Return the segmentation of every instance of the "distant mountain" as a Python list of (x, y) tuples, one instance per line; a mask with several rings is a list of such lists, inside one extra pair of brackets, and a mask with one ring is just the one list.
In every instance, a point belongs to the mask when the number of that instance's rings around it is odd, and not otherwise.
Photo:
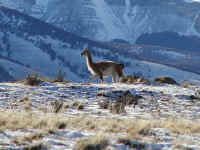
[(0, 47), (2, 51), (0, 59), (0, 66), (8, 73), (10, 77), (17, 78), (23, 78), (27, 73), (36, 71), (42, 75), (55, 77), (60, 67), (66, 74), (66, 79), (76, 81), (85, 81), (90, 76), (85, 63), (85, 58), (80, 58), (80, 52), (84, 47), (88, 47), (91, 51), (94, 60), (111, 60), (126, 64), (125, 65), (125, 74), (140, 74), (146, 77), (152, 78), (157, 76), (164, 75), (172, 76), (179, 81), (186, 79), (200, 79), (200, 70), (199, 62), (200, 56), (196, 54), (180, 52), (175, 49), (170, 49), (162, 47), (149, 46), (135, 45), (131, 45), (127, 42), (122, 40), (114, 40), (110, 42), (99, 42), (90, 40), (65, 31), (52, 25), (24, 14), (18, 11), (4, 7), (0, 7)]
[(152, 45), (165, 47), (178, 49), (181, 51), (183, 50), (189, 52), (196, 52), (200, 53), (200, 37), (194, 36), (189, 36), (181, 35), (177, 33), (168, 31), (164, 31), (166, 32), (153, 33), (149, 33), (143, 34), (136, 40), (136, 44), (143, 45)]
[(11, 8), (13, 8), (32, 16), (54, 25), (74, 34), (92, 39), (104, 41), (115, 39), (121, 39), (134, 43), (142, 34), (149, 33), (155, 33), (159, 32), (168, 31), (179, 33), (183, 35), (193, 35), (200, 36), (200, 4), (194, 0), (150, 0), (146, 1), (138, 0), (0, 0), (1, 5)]

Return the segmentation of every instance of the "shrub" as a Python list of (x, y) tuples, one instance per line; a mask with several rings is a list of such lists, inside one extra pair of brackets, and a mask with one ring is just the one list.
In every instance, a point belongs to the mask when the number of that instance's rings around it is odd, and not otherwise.
[(80, 104), (77, 106), (77, 110), (83, 110), (84, 109), (84, 105), (83, 104)]
[(114, 114), (126, 113), (124, 112), (126, 112), (125, 109), (125, 104), (117, 102), (112, 102), (114, 103), (110, 103), (109, 108), (110, 112)]
[(66, 123), (62, 122), (59, 122), (57, 126), (58, 129), (65, 129), (66, 127)]
[(104, 100), (99, 102), (98, 103), (98, 104), (101, 110), (102, 109), (108, 109), (109, 107), (110, 102), (108, 100)]
[(26, 96), (20, 100), (18, 101), (22, 103), (23, 103), (24, 109), (27, 111), (31, 111), (32, 109), (32, 102), (28, 96)]
[(134, 105), (134, 106), (138, 104), (138, 100), (144, 97), (140, 96), (141, 95), (134, 95), (129, 92), (131, 91), (127, 91), (125, 92), (124, 92), (123, 96), (117, 97), (117, 102), (122, 103), (126, 105)]
[(47, 148), (41, 143), (37, 144), (35, 144), (24, 147), (23, 150), (42, 150)]
[(24, 108), (26, 111), (31, 111), (32, 109), (32, 103), (33, 102), (29, 101), (25, 103)]
[(117, 140), (117, 143), (123, 144), (130, 147), (130, 148), (135, 149), (143, 150), (147, 148), (146, 147), (145, 143), (137, 142), (138, 141), (133, 141), (129, 139), (123, 138), (121, 138)]
[(121, 83), (126, 83), (128, 80), (126, 76), (122, 77), (121, 77), (119, 81)]
[(76, 148), (76, 150), (102, 150), (106, 149), (106, 148), (108, 145), (108, 140), (103, 136), (101, 135), (97, 135), (99, 136), (95, 136), (87, 138), (83, 138), (77, 141)]
[(59, 69), (56, 80), (56, 82), (63, 82), (64, 80), (64, 72), (63, 74), (61, 69)]
[(27, 74), (26, 78), (25, 76), (24, 84), (27, 85), (35, 86), (40, 84), (41, 80), (39, 78), (38, 73), (34, 72), (36, 73), (28, 74)]
[(188, 81), (183, 81), (181, 84), (182, 87), (186, 88), (190, 86), (195, 86), (195, 83)]
[(23, 97), (23, 98), (18, 101), (20, 102), (26, 102), (30, 100), (28, 96), (27, 96)]
[(33, 141), (38, 141), (42, 139), (43, 138), (43, 134), (41, 133), (33, 133), (23, 136), (18, 136), (13, 138), (12, 141), (14, 143), (18, 145), (24, 144), (28, 142), (31, 143), (35, 142)]
[(51, 102), (52, 110), (52, 112), (57, 113), (58, 113), (62, 110), (63, 106), (63, 101), (59, 100), (58, 100)]
[(82, 103), (79, 101), (74, 100), (73, 99), (72, 106), (76, 107), (80, 105)]

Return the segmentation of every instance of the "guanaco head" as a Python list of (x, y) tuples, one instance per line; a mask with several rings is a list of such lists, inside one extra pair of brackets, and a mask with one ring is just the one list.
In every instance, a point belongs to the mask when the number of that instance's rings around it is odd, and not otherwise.
[(83, 50), (81, 53), (81, 56), (86, 56), (89, 52), (88, 48), (86, 48), (84, 49)]

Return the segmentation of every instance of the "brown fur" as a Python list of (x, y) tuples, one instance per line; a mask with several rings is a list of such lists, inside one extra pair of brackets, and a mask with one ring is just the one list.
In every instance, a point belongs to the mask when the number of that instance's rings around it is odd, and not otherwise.
[(104, 79), (104, 76), (112, 75), (112, 78), (113, 82), (116, 82), (116, 76), (123, 77), (123, 70), (124, 66), (125, 65), (121, 64), (111, 61), (107, 61), (93, 62), (92, 59), (91, 55), (88, 49), (87, 48), (85, 49), (81, 52), (81, 56), (86, 56), (86, 58), (88, 69), (91, 73), (93, 76), (88, 79), (89, 81), (97, 77), (101, 77), (100, 78), (103, 83)]

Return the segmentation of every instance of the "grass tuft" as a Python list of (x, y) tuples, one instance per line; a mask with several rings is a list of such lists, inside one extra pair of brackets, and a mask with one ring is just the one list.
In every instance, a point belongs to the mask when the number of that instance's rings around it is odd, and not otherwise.
[(146, 145), (144, 143), (133, 141), (127, 138), (119, 138), (117, 141), (117, 143), (123, 144), (130, 147), (132, 149), (137, 149), (142, 150), (146, 149)]
[(43, 134), (41, 133), (31, 133), (33, 134), (29, 134), (21, 137), (20, 136), (16, 137), (14, 137), (11, 141), (14, 143), (18, 145), (23, 145), (27, 143), (28, 142), (29, 143), (33, 143), (33, 142), (41, 140), (43, 138)]
[(137, 83), (150, 84), (150, 81), (149, 80), (144, 78), (145, 77), (134, 75), (127, 75), (125, 76), (120, 78), (120, 83), (134, 84)]
[(64, 104), (63, 106), (63, 101), (61, 100), (58, 100), (51, 102), (52, 110), (53, 113), (58, 113), (62, 111)]
[(109, 143), (106, 137), (102, 135), (98, 135), (96, 136), (89, 137), (87, 138), (83, 138), (77, 141), (76, 145), (77, 149), (78, 150), (103, 150), (107, 148), (105, 147), (107, 147)]
[(23, 150), (42, 150), (47, 149), (46, 146), (45, 146), (41, 143), (37, 143), (39, 144), (35, 144), (24, 147)]

